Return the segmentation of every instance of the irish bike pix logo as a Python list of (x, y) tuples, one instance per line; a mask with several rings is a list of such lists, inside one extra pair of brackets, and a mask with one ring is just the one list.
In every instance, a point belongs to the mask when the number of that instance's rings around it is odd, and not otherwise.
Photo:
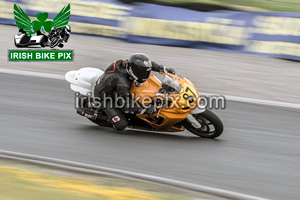
[(62, 50), (64, 44), (68, 42), (70, 37), (71, 27), (72, 26), (68, 25), (70, 17), (70, 4), (66, 5), (56, 16), (53, 20), (49, 20), (47, 12), (36, 13), (36, 20), (32, 21), (19, 5), (14, 4), (14, 16), (15, 22), (18, 28), (18, 33), (14, 37), (14, 44), (19, 49), (10, 49), (8, 57), (9, 57), (9, 61), (73, 61), (73, 50)]

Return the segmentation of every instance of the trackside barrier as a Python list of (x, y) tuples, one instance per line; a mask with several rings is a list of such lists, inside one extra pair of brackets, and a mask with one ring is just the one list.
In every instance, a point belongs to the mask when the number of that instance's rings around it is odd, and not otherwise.
[(244, 194), (221, 189), (188, 183), (180, 181), (165, 178), (127, 171), (99, 166), (92, 165), (64, 160), (45, 157), (8, 151), (0, 150), (0, 158), (16, 160), (34, 164), (41, 165), (79, 172), (101, 175), (104, 175), (118, 178), (122, 178), (130, 180), (134, 180), (147, 181), (159, 184), (175, 187), (192, 191), (201, 192), (209, 194), (234, 200), (269, 200), (264, 198)]
[(70, 24), (73, 32), (87, 34), (91, 34), (117, 38), (130, 42), (175, 46), (180, 46), (201, 49), (238, 53), (243, 53), (275, 57), (294, 60), (300, 60), (300, 14), (294, 13), (254, 12), (226, 11), (201, 12), (180, 8), (143, 3), (127, 4), (122, 3), (115, 0), (99, 0), (95, 1), (83, 0), (70, 1), (62, 0), (47, 0), (43, 1), (27, 0), (11, 0), (3, 1), (0, 1), (0, 24), (6, 24), (15, 25), (13, 9), (13, 4), (16, 3), (21, 6), (25, 13), (33, 19), (38, 12), (49, 12), (49, 19), (53, 19), (61, 9), (64, 6), (71, 2), (71, 13)]

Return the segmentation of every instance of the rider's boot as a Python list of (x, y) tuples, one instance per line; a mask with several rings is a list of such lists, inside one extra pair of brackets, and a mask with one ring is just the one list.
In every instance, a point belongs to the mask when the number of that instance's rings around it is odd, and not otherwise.
[(108, 122), (109, 120), (110, 119), (106, 116), (101, 114), (99, 114), (98, 110), (94, 110), (86, 108), (78, 108), (77, 111), (77, 113), (83, 116), (93, 120), (100, 120)]

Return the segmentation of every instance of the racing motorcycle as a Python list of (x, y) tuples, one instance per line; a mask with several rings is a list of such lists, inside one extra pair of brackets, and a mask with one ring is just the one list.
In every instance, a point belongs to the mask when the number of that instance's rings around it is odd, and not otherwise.
[[(223, 131), (223, 124), (219, 117), (211, 111), (201, 107), (199, 100), (199, 93), (193, 84), (186, 78), (180, 78), (179, 76), (169, 73), (164, 73), (164, 80), (160, 81), (155, 75), (151, 74), (147, 81), (142, 86), (137, 87), (133, 83), (130, 92), (135, 100), (142, 105), (146, 104), (141, 97), (150, 97), (148, 105), (156, 103), (157, 108), (156, 112), (151, 115), (141, 112), (138, 114), (134, 114), (124, 113), (129, 125), (128, 128), (158, 131), (177, 132), (187, 130), (196, 135), (205, 138), (215, 138), (220, 136)], [(92, 97), (96, 82), (104, 72), (102, 70), (94, 68), (82, 68), (77, 71), (70, 71), (65, 74), (65, 78), (70, 84), (71, 89), (82, 97)], [(81, 113), (77, 112), (86, 117), (97, 125), (104, 126), (113, 127), (105, 113), (100, 111), (100, 117), (93, 118), (93, 113)], [(82, 105), (85, 107), (93, 106), (87, 103)]]
[(65, 47), (64, 46), (63, 42), (67, 43), (70, 36), (71, 28), (71, 26), (67, 24), (65, 28), (53, 28), (50, 33), (49, 35), (50, 47), (51, 48), (53, 48), (57, 46), (61, 48)]

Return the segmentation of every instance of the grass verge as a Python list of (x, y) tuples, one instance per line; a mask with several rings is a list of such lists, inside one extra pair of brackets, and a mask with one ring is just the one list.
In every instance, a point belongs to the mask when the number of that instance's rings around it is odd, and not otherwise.
[(0, 159), (0, 199), (11, 200), (61, 200), (59, 199), (68, 200), (100, 200), (136, 200), (140, 199), (147, 200), (169, 200), (174, 199), (179, 200), (190, 199), (213, 200), (222, 200), (222, 198), (214, 197), (210, 195), (190, 193), (145, 183), (120, 179), (106, 177), (94, 176), (86, 174), (81, 174), (49, 168), (43, 168), (18, 162), (14, 162)]

